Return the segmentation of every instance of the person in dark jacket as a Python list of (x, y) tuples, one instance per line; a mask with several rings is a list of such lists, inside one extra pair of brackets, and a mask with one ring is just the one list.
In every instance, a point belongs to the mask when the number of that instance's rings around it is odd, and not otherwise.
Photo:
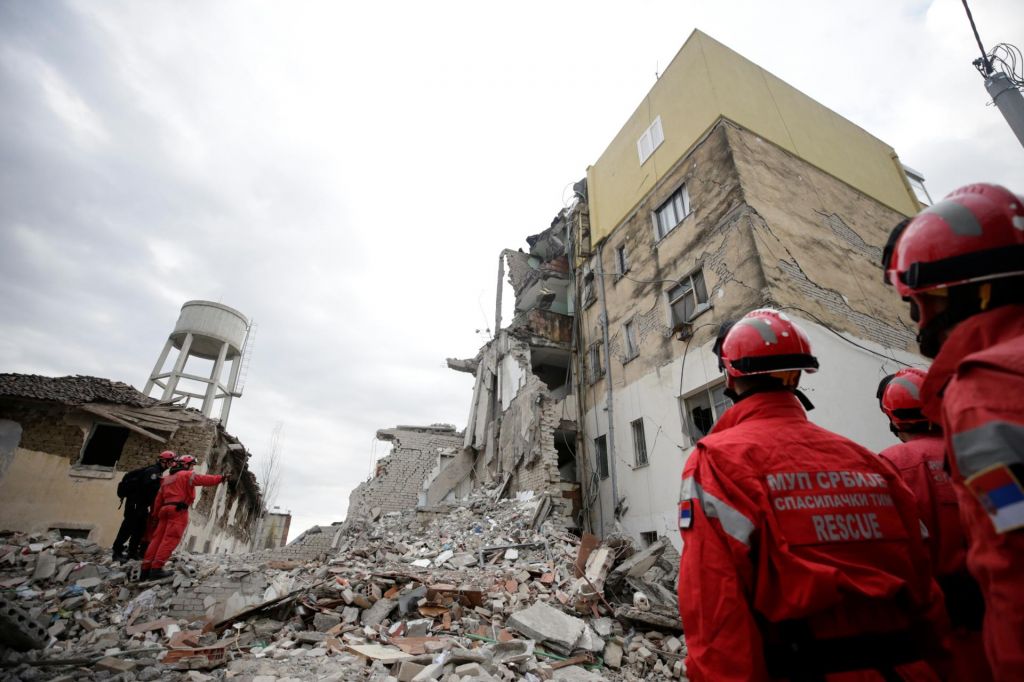
[[(124, 517), (113, 545), (113, 560), (122, 562), (128, 559), (141, 559), (144, 549), (140, 546), (146, 530), (151, 507), (159, 489), (164, 472), (174, 463), (176, 456), (174, 452), (164, 451), (157, 457), (157, 462), (152, 465), (134, 470), (125, 474), (118, 486), (118, 494), (124, 506)], [(127, 553), (124, 551), (127, 542)]]

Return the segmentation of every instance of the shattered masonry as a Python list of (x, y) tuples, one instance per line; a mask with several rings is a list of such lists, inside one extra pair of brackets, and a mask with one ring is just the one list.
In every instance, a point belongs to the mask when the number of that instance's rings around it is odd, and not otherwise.
[(674, 601), (677, 555), (667, 541), (639, 550), (627, 540), (598, 541), (566, 534), (541, 495), (500, 500), (501, 483), (477, 488), (442, 514), (411, 510), (384, 513), (377, 519), (312, 528), (285, 548), (244, 555), (210, 556), (179, 551), (173, 577), (138, 584), (129, 579), (127, 567), (112, 562), (108, 552), (91, 540), (62, 538), (57, 533), (0, 535), (0, 680), (210, 682), (221, 679), (338, 682), (355, 679), (444, 680), (609, 680), (686, 679), (683, 662), (686, 652)]

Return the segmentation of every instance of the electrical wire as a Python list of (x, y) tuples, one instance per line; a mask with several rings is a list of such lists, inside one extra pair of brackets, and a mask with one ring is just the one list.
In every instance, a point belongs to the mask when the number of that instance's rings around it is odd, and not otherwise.
[(1021, 50), (1014, 45), (1006, 43), (999, 43), (988, 54), (989, 65), (998, 66), (997, 70), (1004, 74), (1016, 88), (1024, 88), (1024, 56), (1022, 56)]
[(795, 310), (801, 312), (809, 317), (823, 327), (847, 343), (885, 360), (890, 361), (905, 367), (911, 367), (911, 364), (899, 360), (894, 357), (887, 356), (872, 349), (857, 343), (844, 336), (812, 313), (798, 306), (779, 306), (777, 310)]

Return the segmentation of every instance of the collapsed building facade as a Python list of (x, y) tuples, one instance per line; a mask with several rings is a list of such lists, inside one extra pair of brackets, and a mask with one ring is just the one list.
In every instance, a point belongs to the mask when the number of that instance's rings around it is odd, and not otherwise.
[(256, 480), (247, 465), (248, 454), (243, 445), (213, 420), (194, 410), (159, 402), (122, 383), (89, 376), (47, 377), (17, 374), (0, 374), (0, 521), (0, 529), (36, 533), (57, 530), (61, 535), (92, 540), (104, 546), (111, 546), (123, 519), (116, 492), (118, 484), (127, 471), (152, 464), (163, 449), (193, 455), (201, 462), (196, 471), (225, 474), (229, 484), (199, 490), (182, 546), (193, 552), (232, 553), (250, 549), (263, 504)]
[[(485, 473), (485, 479), (502, 481), (508, 495), (529, 490), (548, 495), (556, 515), (572, 527), (580, 527), (582, 507), (576, 453), (578, 435), (576, 402), (571, 369), (575, 306), (572, 294), (568, 249), (569, 225), (560, 213), (546, 231), (527, 238), (530, 252), (504, 250), (499, 258), (496, 334), (472, 360), (448, 359), (450, 369), (473, 373), (475, 380), (463, 447)], [(503, 329), (500, 321), (502, 286), (506, 269), (515, 299), (513, 320)]]

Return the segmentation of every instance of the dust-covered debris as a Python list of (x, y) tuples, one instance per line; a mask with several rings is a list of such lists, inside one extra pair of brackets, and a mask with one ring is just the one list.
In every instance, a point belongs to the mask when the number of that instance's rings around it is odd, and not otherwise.
[(537, 523), (544, 496), (497, 499), (493, 489), (483, 489), (445, 513), (393, 512), (331, 528), (333, 535), (308, 534), (318, 542), (315, 559), (304, 561), (294, 547), (243, 556), (177, 554), (171, 578), (137, 583), (138, 565), (113, 563), (109, 551), (89, 541), (49, 535), (0, 534), (0, 590), (13, 615), (0, 620), (0, 680), (238, 680), (242, 682), (297, 680), (421, 680), (684, 679), (685, 646), (674, 601), (677, 557), (667, 541), (638, 551), (628, 539), (577, 538), (552, 521)]

